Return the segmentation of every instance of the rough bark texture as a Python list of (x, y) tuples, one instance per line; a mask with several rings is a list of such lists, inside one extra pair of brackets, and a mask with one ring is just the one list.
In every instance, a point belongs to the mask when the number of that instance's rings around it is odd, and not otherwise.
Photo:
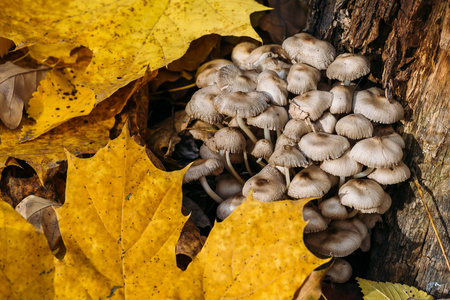
[[(395, 1), (381, 0), (310, 0), (311, 9), (306, 31), (319, 38), (329, 40), (340, 52), (353, 52), (369, 55), (372, 65), (372, 75), (369, 79), (386, 87), (391, 96), (403, 104), (407, 117), (398, 128), (402, 133), (407, 145), (404, 161), (416, 172), (428, 205), (448, 255), (450, 255), (450, 239), (449, 235), (450, 217), (450, 185), (449, 181), (450, 169), (450, 156), (448, 135), (450, 106), (450, 9), (448, 1), (400, 0)], [(384, 224), (376, 229), (374, 233), (371, 261), (367, 277), (372, 280), (398, 282), (418, 287), (439, 298), (449, 297), (450, 291), (450, 274), (426, 212), (413, 182), (411, 181), (387, 188), (393, 198), (393, 207), (384, 217)]]

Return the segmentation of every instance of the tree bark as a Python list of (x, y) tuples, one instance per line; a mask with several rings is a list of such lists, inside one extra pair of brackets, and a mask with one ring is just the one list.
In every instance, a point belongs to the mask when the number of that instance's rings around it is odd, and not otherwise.
[[(372, 74), (368, 79), (384, 86), (393, 98), (401, 102), (405, 109), (405, 118), (397, 128), (402, 134), (407, 144), (404, 160), (411, 169), (415, 171), (423, 190), (426, 201), (448, 255), (450, 255), (450, 239), (449, 235), (450, 217), (450, 182), (450, 156), (448, 135), (450, 106), (450, 7), (448, 1), (402, 0), (310, 0), (310, 9), (306, 31), (319, 38), (330, 41), (339, 52), (353, 52), (367, 55), (371, 60)], [(414, 183), (410, 181), (389, 187), (388, 191), (393, 198), (393, 206), (384, 217), (384, 223), (374, 231), (370, 266), (366, 277), (373, 280), (397, 282), (418, 287), (439, 298), (449, 297), (450, 291), (450, 274), (427, 214)]]

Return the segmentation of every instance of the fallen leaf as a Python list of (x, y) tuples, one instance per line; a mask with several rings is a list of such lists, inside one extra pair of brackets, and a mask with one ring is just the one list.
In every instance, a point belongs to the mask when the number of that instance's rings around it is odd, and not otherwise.
[(46, 45), (40, 44), (35, 44), (28, 47), (28, 51), (29, 55), (39, 63), (48, 65), (53, 67), (59, 63), (63, 63), (67, 65), (75, 64), (79, 55), (71, 55), (72, 50), (78, 46), (70, 43), (64, 42), (63, 43), (51, 44)]
[(35, 228), (30, 224), (9, 205), (5, 202), (0, 200), (0, 299), (22, 299), (26, 300), (39, 299), (53, 299), (54, 295), (53, 283), (54, 273), (54, 265), (52, 256), (45, 237), (41, 234), (36, 233)]
[(363, 294), (365, 300), (390, 299), (407, 300), (411, 298), (429, 300), (433, 300), (434, 298), (423, 291), (418, 290), (417, 288), (402, 284), (386, 282), (386, 283), (367, 280), (359, 278), (356, 278)]
[(257, 201), (250, 195), (229, 217), (222, 222), (214, 225), (201, 251), (184, 272), (175, 273), (157, 292), (161, 299), (215, 299), (234, 298), (257, 299), (292, 299), (295, 292), (302, 284), (315, 268), (328, 261), (316, 257), (305, 246), (302, 238), (304, 228), (306, 224), (302, 217), (303, 206), (310, 200), (303, 200), (293, 201), (289, 200), (266, 203)]
[(61, 207), (60, 203), (42, 198), (34, 195), (30, 195), (22, 200), (16, 207), (15, 210), (19, 213), (31, 224), (38, 230), (44, 234), (52, 251), (57, 248), (61, 240), (61, 236), (57, 219), (53, 207)]
[(162, 283), (165, 275), (178, 270), (175, 257), (175, 247), (182, 228), (187, 219), (181, 212), (181, 186), (185, 170), (168, 173), (157, 169), (150, 161), (145, 152), (145, 148), (137, 145), (129, 135), (126, 129), (120, 136), (98, 151), (96, 155), (88, 159), (79, 159), (69, 154), (67, 179), (66, 202), (62, 207), (56, 210), (63, 238), (67, 251), (64, 260), (56, 263), (55, 290), (59, 298), (70, 299), (84, 295), (96, 299), (104, 299), (110, 296), (131, 299), (148, 299), (152, 291)]
[(322, 270), (315, 270), (311, 273), (303, 284), (300, 288), (297, 296), (293, 299), (298, 300), (317, 300), (321, 298), (322, 292), (322, 283), (325, 276), (329, 268), (329, 267)]
[(93, 90), (97, 97), (97, 103), (103, 101), (119, 88), (143, 76), (147, 68), (154, 70), (167, 65), (184, 54), (192, 41), (204, 35), (211, 34), (248, 36), (260, 40), (258, 36), (251, 26), (249, 16), (252, 12), (265, 10), (265, 7), (253, 1), (246, 0), (235, 3), (218, 0), (208, 1), (143, 1), (139, 0), (118, 2), (109, 0), (81, 2), (76, 0), (68, 1), (49, 1), (40, 0), (15, 3), (6, 3), (0, 6), (0, 32), (16, 43), (18, 49), (37, 43), (46, 45), (67, 41), (76, 45), (83, 45), (93, 51), (93, 59), (83, 76), (74, 83), (84, 85)]
[[(115, 120), (114, 116), (120, 112), (134, 92), (140, 88), (153, 78), (156, 72), (149, 72), (146, 76), (134, 82), (119, 90), (110, 97), (108, 101), (98, 104), (88, 116), (75, 118), (40, 136), (36, 139), (19, 144), (16, 143), (21, 139), (21, 129), (8, 130), (0, 125), (0, 159), (4, 159), (9, 157), (13, 157), (24, 160), (36, 171), (41, 181), (45, 182), (46, 169), (55, 167), (61, 161), (66, 160), (65, 148), (76, 155), (83, 154), (93, 154), (100, 148), (107, 144), (110, 139), (110, 130), (114, 126)], [(27, 119), (23, 122), (28, 124), (27, 128), (31, 128), (33, 123), (32, 119)]]
[(14, 43), (10, 40), (2, 37), (0, 37), (0, 58), (7, 54), (9, 51), (10, 50), (14, 47)]
[(0, 65), (0, 118), (8, 129), (14, 129), (18, 127), (22, 119), (24, 105), (31, 99), (33, 92), (35, 92), (40, 81), (44, 79), (48, 71), (48, 68), (34, 69), (24, 68), (16, 65), (10, 62), (6, 62), (5, 64)]
[[(175, 249), (175, 253), (177, 256), (177, 264), (181, 269), (185, 270), (190, 261), (192, 261), (200, 251), (203, 245), (203, 242), (201, 238), (200, 231), (194, 224), (190, 219), (185, 223), (185, 224), (182, 230), (181, 235), (176, 245)], [(180, 255), (188, 257), (182, 261), (186, 263), (180, 264), (180, 259), (178, 259)]]

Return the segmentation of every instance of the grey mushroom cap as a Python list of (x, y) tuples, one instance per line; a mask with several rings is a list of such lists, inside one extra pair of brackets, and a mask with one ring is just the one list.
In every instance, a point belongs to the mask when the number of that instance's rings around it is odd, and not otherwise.
[(317, 39), (311, 35), (307, 33), (299, 33), (286, 39), (282, 44), (283, 49), (287, 52), (290, 59), (300, 63), (305, 63), (310, 65), (320, 70), (325, 70), (329, 66), (336, 56), (336, 52), (333, 46), (328, 42)]
[(370, 63), (367, 57), (358, 54), (348, 53), (344, 53), (337, 56), (335, 60), (328, 66), (326, 73), (329, 79), (335, 79), (341, 81), (352, 81), (366, 75), (370, 72)]
[(344, 283), (348, 281), (351, 277), (352, 275), (352, 268), (350, 264), (346, 261), (345, 260), (337, 257), (335, 261), (329, 270), (327, 272), (325, 279), (335, 283)]
[(331, 182), (327, 174), (323, 171), (316, 165), (311, 165), (298, 173), (297, 173), (289, 186), (288, 193), (289, 196), (295, 199), (298, 199), (310, 197), (321, 197), (329, 191), (331, 187)]
[(262, 202), (271, 202), (283, 199), (284, 195), (285, 197), (286, 187), (285, 182), (283, 174), (275, 168), (267, 164), (260, 172), (249, 179), (244, 185), (242, 192), (243, 196), (248, 196), (251, 190), (253, 190), (253, 197), (258, 200)]
[(350, 144), (346, 138), (341, 136), (321, 132), (317, 133), (312, 132), (303, 136), (298, 144), (300, 148), (300, 150), (313, 160), (317, 161), (321, 161), (339, 158), (350, 146)]
[(237, 207), (245, 201), (246, 197), (245, 197), (241, 194), (237, 194), (227, 199), (221, 203), (218, 207), (216, 211), (217, 217), (222, 220), (223, 220), (229, 216)]
[(249, 77), (244, 74), (244, 72), (234, 65), (227, 65), (222, 67), (221, 67), (217, 73), (216, 83), (220, 90), (228, 92), (237, 92), (239, 91), (244, 92), (248, 92), (256, 90), (256, 82)]
[(226, 127), (219, 129), (216, 133), (214, 137), (218, 150), (228, 151), (231, 153), (240, 153), (245, 149), (246, 143), (245, 137), (243, 135), (239, 130), (233, 128)]
[(279, 148), (279, 147), (283, 147), (285, 145), (293, 146), (297, 146), (297, 143), (293, 140), (289, 138), (283, 134), (281, 134), (277, 139), (275, 145), (275, 150)]
[(218, 175), (223, 172), (224, 165), (221, 161), (213, 158), (209, 159), (196, 159), (185, 174), (183, 179), (183, 183), (185, 183), (196, 180), (200, 179), (202, 177), (210, 175)]
[(320, 164), (320, 168), (326, 172), (335, 176), (340, 176), (347, 177), (352, 176), (361, 172), (363, 167), (363, 165), (357, 162), (350, 157), (350, 149), (347, 149), (341, 157), (335, 159), (324, 161)]
[(286, 145), (277, 148), (269, 158), (269, 163), (273, 166), (281, 166), (289, 168), (298, 167), (304, 167), (309, 164), (307, 160), (299, 150), (293, 146)]
[(384, 200), (385, 194), (384, 190), (379, 184), (372, 180), (368, 179), (351, 179), (341, 186), (338, 193), (342, 204), (348, 207), (354, 208), (360, 210), (366, 210), (375, 208), (380, 207)]
[(287, 57), (287, 53), (286, 52), (280, 45), (274, 44), (270, 44), (268, 45), (263, 45), (253, 50), (247, 58), (246, 61), (246, 69), (254, 69), (259, 63), (259, 62), (268, 57), (277, 58), (282, 59)]
[(319, 211), (317, 207), (314, 205), (309, 204), (304, 206), (303, 211), (303, 216), (304, 220), (308, 222), (304, 229), (304, 233), (310, 233), (322, 231), (326, 229), (327, 228), (330, 221), (322, 216)]
[(379, 183), (384, 185), (391, 184), (396, 184), (405, 181), (410, 178), (411, 172), (407, 165), (401, 160), (397, 165), (391, 167), (385, 168), (378, 168), (370, 174), (369, 173), (368, 178), (372, 179)]
[(225, 59), (217, 59), (210, 61), (202, 65), (197, 69), (196, 76), (196, 83), (197, 87), (202, 88), (216, 83), (216, 74), (221, 67), (227, 65), (229, 65), (234, 64), (230, 61)]
[(388, 139), (377, 137), (373, 137), (362, 140), (356, 143), (351, 150), (350, 155), (354, 160), (362, 164), (372, 168), (385, 168), (393, 166), (397, 164), (401, 161), (403, 154), (401, 147), (396, 143)]
[(222, 199), (226, 199), (239, 193), (240, 194), (242, 190), (243, 184), (236, 179), (232, 174), (228, 173), (223, 173), (216, 177), (216, 184), (215, 191)]
[(215, 85), (211, 85), (198, 90), (194, 93), (189, 101), (186, 106), (186, 111), (190, 117), (204, 121), (211, 124), (221, 123), (223, 120), (223, 115), (216, 111), (214, 107), (213, 102), (214, 98), (220, 93), (220, 89)]
[(320, 81), (321, 75), (319, 70), (306, 64), (300, 63), (296, 63), (290, 68), (289, 73), (287, 77), (287, 90), (295, 94), (299, 95), (308, 91), (317, 89), (318, 82)]
[(373, 126), (371, 122), (361, 114), (350, 114), (345, 116), (339, 120), (336, 124), (336, 131), (338, 134), (354, 140), (358, 140), (360, 139), (372, 137), (373, 131)]
[(295, 142), (299, 142), (302, 136), (306, 134), (306, 133), (313, 132), (311, 128), (305, 120), (294, 119), (290, 119), (286, 124), (283, 131), (283, 134), (287, 137), (295, 141)]
[(334, 133), (335, 129), (335, 126), (337, 122), (338, 121), (336, 117), (328, 111), (325, 111), (321, 117), (313, 123), (317, 126), (318, 130), (323, 132), (330, 133)]
[(384, 195), (383, 200), (380, 206), (373, 208), (365, 209), (361, 209), (360, 212), (363, 213), (368, 214), (372, 214), (376, 213), (379, 214), (383, 214), (387, 212), (391, 206), (392, 204), (392, 200), (389, 194), (385, 192), (384, 191)]
[(252, 51), (258, 47), (259, 46), (255, 44), (250, 42), (241, 42), (234, 47), (231, 54), (231, 59), (234, 64), (241, 69), (246, 69), (246, 64), (247, 58), (251, 53)]
[(322, 215), (333, 220), (342, 220), (347, 219), (348, 215), (348, 213), (347, 208), (343, 205), (341, 204), (339, 196), (335, 196), (324, 200), (320, 202), (319, 207), (320, 210)]
[(331, 222), (326, 230), (315, 233), (305, 234), (304, 239), (305, 245), (313, 252), (325, 256), (344, 257), (352, 253), (360, 247), (362, 241), (367, 234), (367, 229), (361, 221), (355, 218), (351, 219), (343, 220), (336, 220)]
[[(199, 153), (200, 157), (203, 159), (215, 158), (216, 159), (221, 160), (219, 153), (215, 152), (208, 147), (205, 142), (200, 148)], [(237, 164), (242, 162), (243, 160), (243, 155), (240, 153), (230, 153), (230, 162), (233, 164)], [(215, 140), (214, 138), (207, 140), (208, 144), (211, 144), (211, 140), (213, 140), (214, 142), (213, 143), (215, 147)]]
[(251, 152), (251, 155), (257, 158), (260, 158), (269, 159), (273, 152), (274, 146), (272, 142), (268, 140), (264, 139), (260, 139), (254, 146)]
[(256, 116), (264, 111), (268, 106), (268, 102), (270, 102), (270, 98), (263, 93), (254, 91), (247, 93), (242, 92), (224, 93), (219, 94), (214, 100), (214, 107), (218, 112), (228, 116), (235, 117), (247, 118)]
[(259, 62), (255, 67), (257, 72), (262, 72), (270, 70), (271, 71), (275, 72), (281, 79), (286, 80), (287, 77), (289, 72), (292, 65), (276, 58), (271, 57), (267, 57)]
[(323, 112), (329, 108), (332, 102), (332, 97), (331, 93), (323, 91), (314, 90), (302, 94), (293, 98), (289, 108), (289, 112), (293, 118), (298, 119), (305, 119), (308, 117), (313, 121), (317, 120), (322, 116)]
[(370, 120), (376, 122), (385, 124), (389, 124), (394, 123), (402, 119), (404, 115), (403, 109), (400, 103), (396, 101), (388, 99), (381, 95), (380, 94), (382, 90), (374, 87), (369, 89), (361, 91), (355, 92), (353, 99), (353, 110), (355, 113), (359, 113), (363, 115)]
[(266, 110), (257, 116), (249, 118), (247, 118), (247, 124), (260, 128), (268, 129), (274, 131), (283, 129), (283, 128), (289, 119), (288, 114), (285, 108), (280, 106), (270, 105)]
[(288, 104), (287, 95), (288, 97), (287, 83), (279, 77), (274, 71), (266, 70), (259, 74), (257, 81), (257, 85), (256, 89), (257, 91), (266, 93), (269, 96), (271, 103), (279, 106), (283, 106)]
[(331, 113), (336, 114), (347, 113), (351, 112), (352, 108), (353, 98), (353, 90), (354, 88), (350, 86), (340, 85), (335, 85), (330, 91), (330, 92), (333, 96), (332, 104), (331, 105), (329, 109)]

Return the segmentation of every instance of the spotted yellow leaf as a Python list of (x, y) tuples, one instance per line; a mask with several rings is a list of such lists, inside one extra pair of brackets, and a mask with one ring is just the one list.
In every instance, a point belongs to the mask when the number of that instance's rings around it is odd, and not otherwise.
[(8, 204), (0, 199), (0, 299), (28, 300), (37, 299), (53, 299), (54, 293), (53, 285), (54, 269), (53, 257), (43, 234), (38, 234), (33, 226), (30, 224)]
[(434, 298), (423, 291), (418, 290), (417, 288), (408, 286), (409, 285), (395, 283), (385, 282), (378, 282), (357, 278), (358, 283), (364, 296), (364, 300), (405, 300), (412, 299), (433, 300)]

